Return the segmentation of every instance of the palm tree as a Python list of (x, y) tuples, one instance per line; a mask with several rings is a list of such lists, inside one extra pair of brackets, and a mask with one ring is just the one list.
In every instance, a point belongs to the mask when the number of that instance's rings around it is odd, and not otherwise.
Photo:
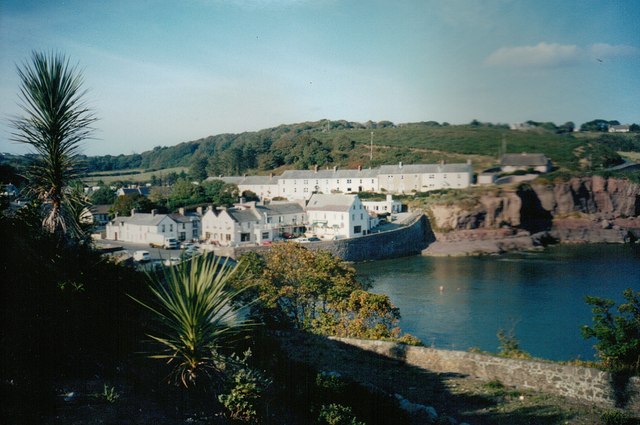
[(91, 125), (96, 119), (91, 110), (86, 107), (83, 98), (86, 93), (82, 88), (83, 79), (76, 67), (72, 67), (64, 55), (56, 53), (44, 53), (33, 51), (30, 62), (16, 68), (21, 81), (20, 88), (20, 104), (25, 116), (12, 119), (11, 124), (15, 130), (12, 134), (13, 141), (29, 145), (36, 150), (37, 156), (28, 170), (29, 188), (33, 195), (45, 205), (42, 225), (45, 230), (63, 235), (76, 236), (81, 234), (79, 225), (74, 216), (81, 200), (68, 189), (69, 184), (80, 176), (80, 164), (79, 155), (80, 142), (90, 137), (93, 132)]
[(252, 324), (243, 318), (241, 308), (237, 306), (238, 297), (243, 290), (234, 289), (230, 284), (230, 280), (244, 268), (239, 264), (234, 267), (210, 254), (195, 257), (176, 266), (166, 269), (159, 275), (149, 274), (152, 303), (135, 300), (151, 311), (159, 325), (156, 335), (147, 335), (158, 344), (159, 350), (150, 358), (163, 359), (173, 366), (173, 376), (176, 382), (180, 382), (186, 387), (191, 387), (200, 382), (205, 383), (211, 379), (222, 375), (226, 358), (220, 351), (231, 347), (235, 338)]

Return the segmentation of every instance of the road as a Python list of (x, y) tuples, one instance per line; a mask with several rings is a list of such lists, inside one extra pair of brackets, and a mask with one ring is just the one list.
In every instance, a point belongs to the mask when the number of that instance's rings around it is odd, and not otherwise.
[(182, 253), (183, 250), (179, 249), (170, 250), (158, 248), (153, 248), (146, 244), (135, 243), (122, 241), (104, 240), (93, 240), (97, 247), (122, 247), (122, 250), (125, 250), (132, 256), (135, 251), (140, 250), (144, 250), (149, 252), (152, 260), (165, 260), (171, 257), (179, 257)]

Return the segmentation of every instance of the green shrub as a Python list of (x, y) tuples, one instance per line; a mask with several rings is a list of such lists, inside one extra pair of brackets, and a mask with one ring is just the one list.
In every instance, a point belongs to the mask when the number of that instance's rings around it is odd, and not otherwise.
[(634, 418), (624, 411), (615, 409), (604, 411), (601, 415), (601, 420), (604, 425), (637, 425), (640, 421)]
[(343, 393), (347, 386), (346, 382), (343, 381), (338, 375), (330, 373), (325, 372), (321, 372), (316, 375), (316, 386), (320, 389), (335, 395), (339, 395)]
[(243, 358), (232, 356), (228, 364), (231, 371), (226, 373), (231, 376), (225, 393), (218, 395), (218, 399), (227, 410), (228, 417), (233, 420), (249, 423), (257, 423), (259, 417), (257, 404), (265, 389), (271, 384), (271, 380), (267, 378), (260, 372), (250, 367), (247, 362), (248, 358), (252, 355), (248, 349), (244, 354)]
[(513, 328), (507, 333), (502, 329), (499, 329), (497, 336), (499, 343), (499, 355), (505, 357), (520, 359), (530, 359), (532, 355), (520, 349), (519, 342), (515, 335)]
[(350, 407), (332, 403), (329, 405), (322, 405), (319, 415), (319, 424), (336, 425), (365, 425), (365, 423), (358, 421), (356, 417), (354, 416)]
[(616, 303), (612, 300), (589, 296), (585, 297), (586, 303), (592, 306), (594, 327), (584, 325), (581, 330), (584, 338), (595, 338), (599, 341), (594, 345), (598, 356), (602, 361), (604, 367), (610, 370), (627, 372), (637, 374), (640, 370), (640, 292), (634, 292), (630, 287), (622, 293), (626, 301), (617, 307), (618, 315), (614, 314), (611, 310)]

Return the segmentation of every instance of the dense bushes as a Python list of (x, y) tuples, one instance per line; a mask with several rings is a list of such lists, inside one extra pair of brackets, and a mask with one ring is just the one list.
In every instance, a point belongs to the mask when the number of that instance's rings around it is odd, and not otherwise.
[[(13, 217), (0, 212), (0, 269), (1, 305), (0, 312), (3, 329), (0, 344), (0, 356), (3, 360), (0, 371), (3, 395), (9, 399), (26, 398), (40, 401), (32, 403), (34, 407), (47, 407), (52, 390), (51, 383), (54, 378), (73, 372), (90, 371), (104, 371), (118, 363), (124, 356), (135, 351), (142, 336), (142, 326), (146, 319), (125, 293), (141, 294), (142, 276), (132, 270), (115, 265), (84, 244), (65, 241), (58, 236), (41, 230), (38, 212), (26, 207)], [(4, 399), (3, 406), (12, 405)]]
[(622, 293), (626, 301), (617, 307), (617, 315), (610, 310), (616, 305), (613, 300), (587, 296), (585, 301), (592, 307), (594, 326), (583, 326), (582, 333), (585, 338), (594, 338), (598, 340), (595, 346), (596, 351), (604, 366), (610, 370), (636, 374), (640, 373), (640, 293), (630, 288)]
[(392, 304), (387, 296), (366, 292), (370, 284), (357, 278), (354, 268), (327, 251), (313, 251), (295, 243), (280, 243), (274, 245), (263, 257), (254, 253), (246, 254), (241, 261), (248, 267), (243, 277), (235, 282), (240, 287), (250, 286), (249, 293), (260, 301), (253, 305), (253, 314), (268, 325), (281, 328), (309, 331), (321, 334), (347, 337), (381, 339), (400, 339), (405, 342), (418, 343), (417, 339), (408, 335), (403, 337), (397, 325), (400, 317), (399, 310)]

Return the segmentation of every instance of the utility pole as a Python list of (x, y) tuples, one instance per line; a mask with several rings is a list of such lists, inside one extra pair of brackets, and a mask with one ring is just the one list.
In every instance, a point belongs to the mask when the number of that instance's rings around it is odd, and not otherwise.
[(370, 161), (372, 161), (373, 157), (373, 139), (374, 133), (375, 132), (371, 131), (370, 152)]

